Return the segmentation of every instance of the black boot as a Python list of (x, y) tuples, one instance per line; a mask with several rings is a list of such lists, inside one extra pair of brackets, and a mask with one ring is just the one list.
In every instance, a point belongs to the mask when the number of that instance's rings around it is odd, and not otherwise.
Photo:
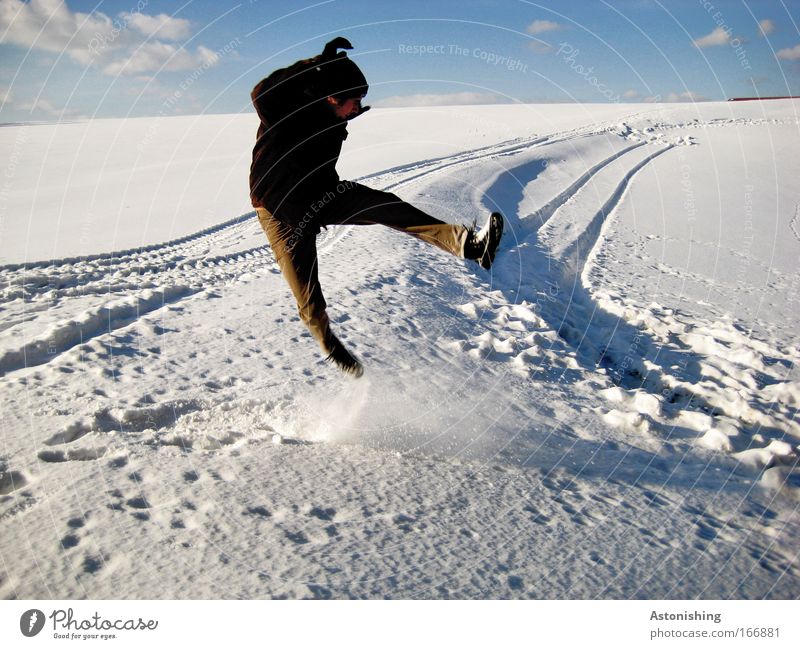
[(355, 378), (360, 378), (363, 374), (364, 370), (362, 365), (355, 357), (351, 355), (337, 338), (331, 352), (325, 359), (335, 364), (339, 369)]
[(477, 233), (473, 227), (469, 232), (464, 247), (464, 258), (476, 261), (485, 269), (489, 270), (494, 260), (496, 251), (503, 233), (503, 218), (500, 213), (494, 212), (490, 216), (487, 222), (482, 229)]

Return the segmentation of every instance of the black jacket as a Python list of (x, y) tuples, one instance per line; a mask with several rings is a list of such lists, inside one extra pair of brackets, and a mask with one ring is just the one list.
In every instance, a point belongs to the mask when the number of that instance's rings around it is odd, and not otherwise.
[(343, 143), (347, 136), (347, 121), (338, 118), (316, 88), (315, 77), (319, 72), (315, 59), (310, 59), (276, 71), (256, 85), (251, 94), (260, 122), (250, 172), (250, 193), (252, 206), (266, 208), (276, 219), (293, 224), (299, 223), (308, 211), (340, 182), (335, 168)]

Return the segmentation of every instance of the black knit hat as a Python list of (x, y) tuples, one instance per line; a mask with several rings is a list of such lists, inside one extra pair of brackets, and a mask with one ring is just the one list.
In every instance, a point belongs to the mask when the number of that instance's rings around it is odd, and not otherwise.
[(341, 100), (366, 95), (369, 87), (365, 77), (357, 65), (347, 57), (346, 52), (338, 52), (338, 49), (354, 49), (349, 41), (342, 37), (337, 37), (326, 44), (322, 54), (316, 57), (317, 65), (315, 69), (317, 79), (315, 86), (320, 97), (331, 96)]

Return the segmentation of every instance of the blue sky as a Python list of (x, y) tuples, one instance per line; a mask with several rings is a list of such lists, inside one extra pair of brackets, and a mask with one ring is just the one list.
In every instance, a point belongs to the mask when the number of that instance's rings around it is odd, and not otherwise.
[(248, 93), (255, 83), (274, 69), (320, 52), (326, 41), (343, 34), (356, 46), (351, 54), (370, 80), (369, 104), (387, 106), (519, 102), (623, 102), (721, 100), (736, 96), (800, 95), (800, 1), (657, 0), (532, 2), (524, 0), (397, 1), (365, 0), (294, 1), (130, 0), (113, 1), (0, 0), (0, 122), (108, 117), (244, 112), (251, 110)]

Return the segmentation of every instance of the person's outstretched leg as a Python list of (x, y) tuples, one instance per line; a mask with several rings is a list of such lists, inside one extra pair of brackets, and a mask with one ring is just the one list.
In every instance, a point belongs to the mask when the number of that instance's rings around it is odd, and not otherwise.
[(318, 263), (316, 247), (316, 229), (297, 236), (293, 227), (275, 219), (266, 209), (258, 208), (257, 213), (259, 221), (267, 236), (280, 269), (296, 300), (300, 318), (317, 341), (326, 356), (344, 371), (359, 376), (363, 373), (363, 369), (358, 361), (350, 355), (331, 330), (328, 316), (326, 310), (327, 305), (318, 280)]
[(320, 213), (321, 225), (350, 224), (366, 225), (379, 224), (407, 233), (459, 257), (464, 257), (464, 247), (471, 230), (463, 225), (445, 223), (429, 215), (391, 193), (373, 189), (357, 183), (342, 183), (336, 197)]

